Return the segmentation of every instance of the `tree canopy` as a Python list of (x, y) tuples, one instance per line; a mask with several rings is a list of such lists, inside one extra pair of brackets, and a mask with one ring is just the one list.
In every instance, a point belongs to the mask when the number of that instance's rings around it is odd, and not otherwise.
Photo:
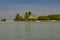
[(16, 16), (14, 20), (15, 21), (24, 21), (25, 19), (21, 16), (18, 14), (16, 14)]

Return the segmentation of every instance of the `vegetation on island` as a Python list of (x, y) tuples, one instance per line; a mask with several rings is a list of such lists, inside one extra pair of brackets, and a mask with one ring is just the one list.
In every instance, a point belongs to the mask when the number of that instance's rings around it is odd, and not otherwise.
[(27, 22), (29, 19), (29, 15), (30, 17), (31, 12), (26, 12), (24, 17)]
[(36, 20), (33, 15), (35, 15), (31, 13), (33, 12), (28, 11), (30, 12), (26, 12), (24, 17), (25, 19), (25, 21), (36, 21)]
[(22, 16), (21, 16), (17, 13), (14, 19), (14, 21), (36, 21), (36, 17), (35, 19), (32, 13), (33, 12), (28, 11), (30, 12), (26, 12), (23, 18)]
[(39, 15), (38, 20), (50, 20), (50, 18), (46, 16), (40, 16)]
[(51, 20), (60, 21), (60, 14), (58, 15), (53, 15), (43, 16), (39, 16), (37, 20), (44, 21), (50, 21)]
[(15, 21), (31, 21), (42, 20), (40, 21), (47, 20), (45, 21), (54, 20), (60, 20), (60, 14), (56, 15), (52, 15), (44, 16), (40, 16), (36, 17), (36, 15), (29, 11), (30, 12), (26, 12), (24, 16), (25, 17), (23, 17), (18, 14), (16, 14), (16, 16), (14, 20)]
[(50, 15), (46, 16), (49, 17), (51, 21), (52, 20), (60, 20), (60, 14), (58, 15)]
[(16, 16), (14, 20), (15, 21), (25, 21), (25, 19), (21, 16), (18, 14), (16, 14)]
[(50, 15), (46, 16), (39, 16), (38, 19), (41, 20), (60, 20), (60, 15)]
[(6, 21), (6, 18), (2, 19), (0, 20), (2, 21)]
[[(44, 21), (55, 20), (59, 20), (60, 22), (60, 14), (52, 15), (44, 16), (46, 15), (42, 16), (38, 16), (38, 17), (33, 13), (29, 11), (30, 12), (25, 12), (25, 15), (24, 16), (20, 16), (19, 13), (17, 13), (14, 19), (14, 21), (38, 21), (36, 20), (40, 21)], [(6, 21), (6, 17), (5, 19), (1, 19), (1, 21)]]

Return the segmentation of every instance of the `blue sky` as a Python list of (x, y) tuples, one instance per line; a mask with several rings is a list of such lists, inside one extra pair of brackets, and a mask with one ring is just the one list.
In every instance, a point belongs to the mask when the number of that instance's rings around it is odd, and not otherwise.
[(34, 13), (38, 16), (43, 15), (56, 14), (60, 14), (60, 0), (0, 0), (0, 18), (5, 18), (3, 17), (8, 18), (13, 18), (17, 12), (21, 15), (23, 16), (24, 15), (26, 11), (30, 11)]

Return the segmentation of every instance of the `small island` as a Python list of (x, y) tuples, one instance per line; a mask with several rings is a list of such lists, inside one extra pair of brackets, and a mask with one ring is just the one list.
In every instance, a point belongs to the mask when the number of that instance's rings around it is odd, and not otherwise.
[(36, 15), (31, 12), (26, 12), (24, 16), (25, 17), (23, 17), (18, 14), (17, 13), (14, 19), (14, 21), (36, 21), (37, 18)]
[(28, 13), (27, 11), (23, 17), (21, 16), (17, 13), (15, 17), (14, 21), (44, 21), (42, 22), (51, 21), (60, 21), (60, 14), (51, 15), (45, 16), (46, 15), (38, 16), (38, 17), (33, 13), (29, 11)]
[(0, 20), (2, 21), (6, 21), (6, 18), (2, 19)]
[[(60, 21), (60, 14), (49, 15), (45, 16), (45, 15), (40, 16), (36, 16), (35, 14), (30, 11), (29, 12), (25, 12), (25, 14), (26, 15), (22, 16), (18, 13), (16, 13), (16, 15), (14, 19), (12, 20), (15, 21), (25, 21), (23, 22), (27, 21), (38, 22), (42, 21), (42, 22), (55, 21)], [(5, 22), (6, 20), (6, 18), (0, 20), (3, 21)]]

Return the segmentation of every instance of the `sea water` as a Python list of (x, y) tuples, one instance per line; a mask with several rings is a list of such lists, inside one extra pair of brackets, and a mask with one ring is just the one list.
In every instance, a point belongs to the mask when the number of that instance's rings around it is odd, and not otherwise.
[(0, 22), (0, 40), (60, 40), (60, 22)]

